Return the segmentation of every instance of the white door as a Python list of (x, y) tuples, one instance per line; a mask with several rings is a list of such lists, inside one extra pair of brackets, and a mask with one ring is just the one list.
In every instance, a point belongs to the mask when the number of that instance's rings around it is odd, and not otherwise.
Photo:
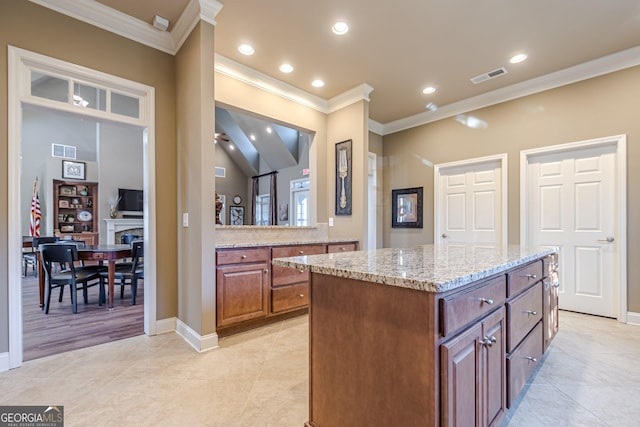
[(616, 200), (616, 145), (605, 145), (537, 155), (528, 157), (527, 175), (529, 202), (529, 221), (527, 241), (533, 245), (556, 246), (560, 248), (559, 258), (560, 288), (559, 307), (563, 309), (616, 318), (619, 281), (616, 267), (618, 246)]
[(506, 154), (497, 157), (478, 159), (450, 164), (438, 165), (434, 168), (436, 172), (435, 189), (436, 193), (434, 242), (479, 242), (495, 244), (506, 244), (506, 238)]

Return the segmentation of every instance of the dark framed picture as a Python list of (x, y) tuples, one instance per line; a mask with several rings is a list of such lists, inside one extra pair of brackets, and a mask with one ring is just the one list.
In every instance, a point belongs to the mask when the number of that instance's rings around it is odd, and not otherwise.
[(230, 225), (243, 225), (244, 223), (244, 207), (242, 206), (230, 206)]
[(392, 190), (392, 227), (397, 228), (423, 228), (423, 187), (416, 187), (404, 189)]
[(62, 178), (65, 179), (86, 180), (86, 163), (82, 162), (63, 160), (62, 163)]
[(336, 215), (352, 215), (352, 140), (347, 140), (336, 144), (335, 149), (336, 175), (335, 210)]

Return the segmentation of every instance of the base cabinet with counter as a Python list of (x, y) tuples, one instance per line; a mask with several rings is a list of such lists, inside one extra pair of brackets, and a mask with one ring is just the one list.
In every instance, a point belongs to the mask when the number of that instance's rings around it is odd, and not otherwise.
[[(339, 260), (288, 262), (288, 266), (311, 270), (310, 333), (310, 393), (308, 427), (415, 425), (446, 426), (498, 426), (534, 369), (540, 364), (543, 351), (543, 320), (547, 315), (543, 301), (543, 262), (550, 253), (545, 250), (535, 251), (524, 258), (520, 246), (508, 252), (512, 257), (487, 270), (493, 272), (483, 278), (465, 281), (467, 277), (478, 277), (477, 271), (471, 268), (468, 276), (446, 275), (447, 285), (442, 289), (433, 290), (421, 283), (406, 270), (406, 262), (397, 264), (397, 252), (382, 249), (377, 257), (370, 252), (360, 258), (347, 254)], [(411, 260), (418, 276), (435, 265), (427, 252), (434, 250), (433, 258), (462, 271), (467, 257), (470, 264), (478, 263), (476, 248), (461, 251), (460, 257), (451, 247), (441, 249), (424, 245), (428, 249), (402, 252), (403, 261)], [(498, 260), (506, 255), (497, 250), (488, 254)], [(366, 266), (346, 271), (354, 265)], [(333, 265), (339, 273), (331, 275)], [(365, 271), (372, 266), (378, 271)]]
[(289, 316), (302, 314), (307, 311), (309, 299), (309, 272), (298, 269), (271, 265), (272, 259), (296, 256), (345, 252), (357, 250), (357, 242), (352, 241), (344, 242), (278, 245), (257, 247), (242, 247), (216, 249), (216, 321), (218, 334), (223, 335), (248, 329)]

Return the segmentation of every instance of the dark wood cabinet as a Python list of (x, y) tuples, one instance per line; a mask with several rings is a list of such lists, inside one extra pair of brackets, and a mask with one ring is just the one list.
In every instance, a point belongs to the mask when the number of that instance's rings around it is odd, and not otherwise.
[(499, 423), (506, 409), (505, 348), (505, 309), (501, 307), (465, 330), (454, 338), (441, 345), (442, 426), (493, 426)]
[(216, 273), (216, 314), (218, 326), (227, 326), (242, 322), (266, 317), (269, 313), (268, 299), (271, 279), (269, 257), (269, 251), (265, 249), (259, 250), (240, 250), (227, 251), (221, 257), (218, 253), (218, 265)]
[(54, 234), (62, 239), (70, 239), (84, 241), (90, 245), (98, 244), (99, 229), (98, 224), (98, 183), (90, 182), (53, 180), (53, 222)]
[(278, 258), (327, 253), (329, 247), (336, 252), (343, 252), (357, 249), (357, 242), (324, 244), (323, 243), (216, 249), (216, 258), (217, 330), (220, 336), (248, 329), (289, 316), (303, 314), (308, 309), (309, 299), (309, 272), (286, 267), (271, 265), (271, 259)]

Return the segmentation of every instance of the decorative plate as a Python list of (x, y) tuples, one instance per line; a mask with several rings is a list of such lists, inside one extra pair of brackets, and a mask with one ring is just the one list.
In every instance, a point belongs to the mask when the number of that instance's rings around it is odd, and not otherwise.
[(88, 211), (80, 211), (77, 215), (77, 219), (81, 221), (91, 221), (92, 219), (92, 214)]

